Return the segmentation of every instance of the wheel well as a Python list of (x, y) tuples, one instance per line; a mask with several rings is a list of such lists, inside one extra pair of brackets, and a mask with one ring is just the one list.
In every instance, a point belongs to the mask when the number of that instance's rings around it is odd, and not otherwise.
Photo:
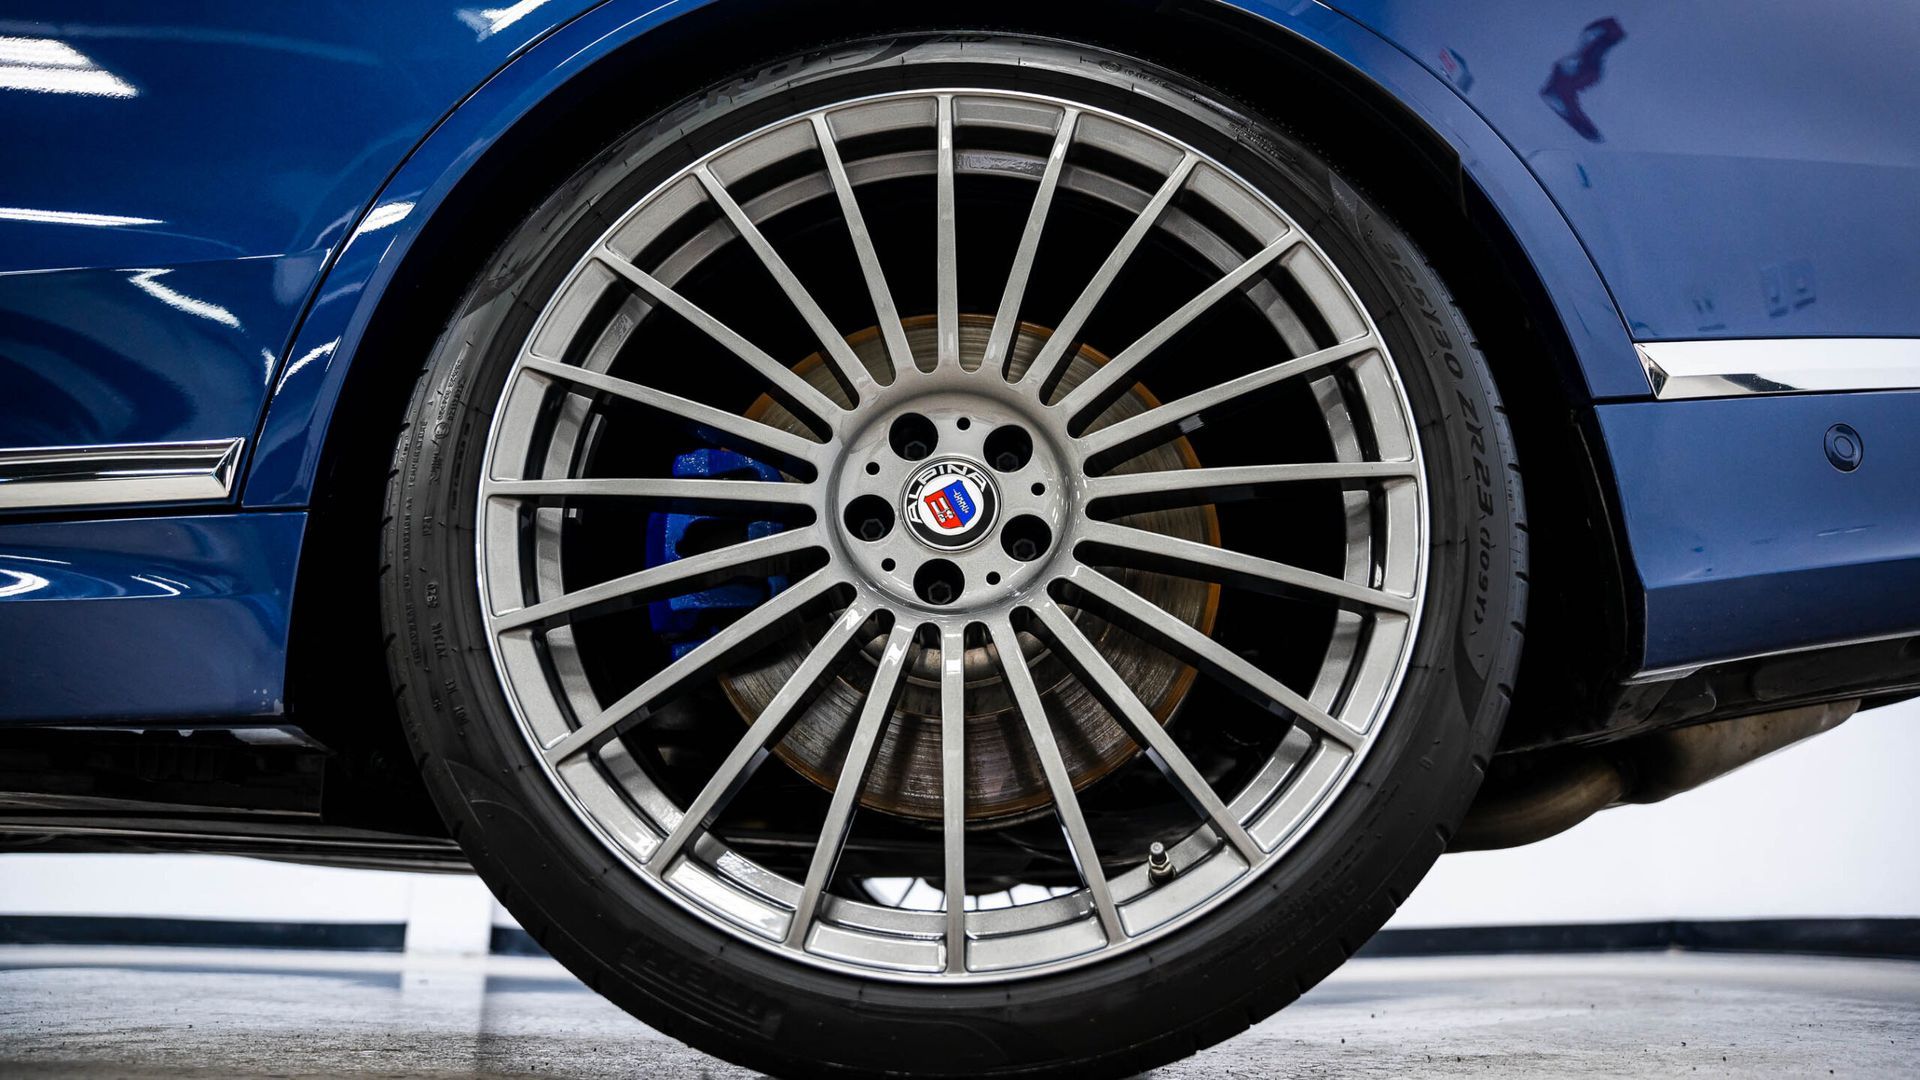
[[(1539, 479), (1528, 489), (1536, 600), (1516, 697), (1516, 716), (1556, 716), (1595, 698), (1585, 691), (1616, 674), (1632, 630), (1598, 457), (1588, 453), (1593, 431), (1570, 348), (1523, 253), (1445, 144), (1404, 107), (1315, 48), (1247, 14), (1210, 0), (1073, 0), (1050, 4), (973, 0), (960, 15), (929, 18), (921, 5), (804, 1), (742, 13), (740, 3), (722, 0), (651, 31), (573, 80), (507, 133), (473, 166), (421, 230), (371, 320), (331, 420), (316, 482), (299, 581), (289, 672), (289, 696), (296, 721), (341, 753), (340, 781), (329, 815), (363, 823), (431, 813), (417, 791), (386, 674), (376, 575), (384, 488), (396, 437), (422, 360), (488, 256), (532, 208), (605, 145), (636, 122), (726, 74), (804, 47), (881, 33), (964, 26), (1067, 38), (1135, 55), (1197, 77), (1291, 130), (1407, 228), (1454, 290), (1493, 364), (1528, 474)], [(616, 112), (598, 106), (611, 96), (631, 105)], [(1532, 738), (1510, 723), (1508, 743)]]

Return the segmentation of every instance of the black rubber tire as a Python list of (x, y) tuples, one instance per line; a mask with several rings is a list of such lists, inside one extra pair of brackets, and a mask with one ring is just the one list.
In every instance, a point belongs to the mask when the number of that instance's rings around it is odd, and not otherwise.
[[(1121, 1076), (1162, 1065), (1236, 1034), (1295, 999), (1342, 963), (1383, 924), (1440, 855), (1475, 792), (1504, 718), (1523, 633), (1527, 546), (1520, 480), (1506, 418), (1485, 360), (1444, 286), (1408, 238), (1297, 141), (1186, 79), (1126, 57), (1058, 42), (970, 34), (861, 42), (790, 59), (708, 89), (650, 120), (605, 150), (532, 215), (487, 265), (427, 362), (396, 450), (388, 496), (383, 601), (397, 701), (428, 787), (476, 869), (531, 934), (589, 985), (657, 1029), (738, 1064), (786, 1076)], [(1280, 864), (1192, 927), (1104, 962), (1026, 981), (933, 989), (856, 979), (789, 961), (700, 924), (635, 875), (577, 820), (534, 761), (505, 701), (488, 650), (475, 582), (474, 508), (487, 426), (520, 341), (563, 275), (613, 219), (660, 179), (726, 139), (824, 101), (903, 88), (957, 85), (1043, 90), (1135, 116), (1198, 146), (1264, 189), (1316, 238), (1360, 294), (1390, 345), (1414, 408), (1430, 486), (1432, 525), (1429, 583), (1413, 663), (1379, 741), (1325, 817)]]

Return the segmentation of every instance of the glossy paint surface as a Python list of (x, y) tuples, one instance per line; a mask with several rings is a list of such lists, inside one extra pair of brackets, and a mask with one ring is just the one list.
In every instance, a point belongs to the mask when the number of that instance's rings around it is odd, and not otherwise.
[(651, 0), (611, 0), (550, 35), (493, 77), (428, 136), (381, 190), (369, 219), (387, 222), (379, 230), (362, 230), (349, 238), (289, 353), (295, 357), (275, 389), (245, 486), (244, 503), (252, 507), (300, 507), (310, 501), (329, 421), (362, 337), (393, 277), (432, 214), (501, 135), (565, 83), (647, 32), (710, 1), (684, 0), (659, 5)]
[(1913, 78), (1913, 57), (1920, 54), (1920, 14), (1911, 3), (1872, 0), (1717, 2), (1597, 0), (1326, 0), (1393, 42), (1448, 83), (1500, 132), (1555, 199), (1599, 267), (1636, 339), (1920, 336), (1920, 81)]
[(149, 268), (76, 269), (0, 276), (0, 387), (0, 447), (20, 447), (198, 440), (246, 436), (268, 390), (301, 298), (322, 264), (324, 252), (219, 260)]
[(112, 519), (79, 522), (0, 524), (0, 714), (0, 722), (210, 718), (276, 715), (283, 710), (283, 683), (294, 580), (306, 514), (290, 512)]
[[(1606, 405), (1597, 410), (1618, 474), (1625, 521), (1646, 590), (1646, 669), (1657, 669), (1858, 638), (1920, 633), (1920, 499), (1914, 492), (1920, 472), (1920, 392), (1839, 394)], [(1854, 470), (1843, 472), (1828, 461), (1827, 432), (1838, 423), (1854, 428), (1864, 449)]]
[(92, 0), (8, 3), (0, 32), (0, 341), (0, 446), (179, 440), (253, 435), (295, 325), (326, 264), (351, 229), (379, 227), (361, 216), (382, 183), (430, 127), (519, 49), (591, 0), (532, 0), (495, 6), (452, 2), (376, 5), (317, 3), (298, 8), (228, 0), (189, 5), (131, 5)]
[[(303, 326), (291, 354), (318, 358), (278, 386), (244, 495), (249, 506), (299, 506), (310, 497), (326, 423), (380, 295), (427, 218), (500, 134), (557, 87), (637, 37), (709, 2), (688, 0), (656, 6), (651, 0), (612, 0), (564, 27), (507, 66), (428, 137), (381, 193), (377, 207), (393, 207), (399, 218), (376, 235), (352, 238), (328, 277), (326, 287)], [(1444, 82), (1368, 29), (1324, 7), (1242, 0), (1234, 5), (1319, 45), (1397, 97), (1459, 151), (1464, 168), (1513, 229), (1545, 282), (1593, 394), (1601, 397), (1644, 395), (1650, 391), (1623, 324), (1583, 248), (1545, 192), (1492, 128)], [(733, 3), (746, 18), (752, 3)]]

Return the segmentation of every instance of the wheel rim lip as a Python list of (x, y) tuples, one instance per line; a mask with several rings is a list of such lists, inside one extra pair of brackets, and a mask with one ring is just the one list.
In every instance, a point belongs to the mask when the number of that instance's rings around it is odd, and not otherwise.
[[(623, 230), (650, 202), (696, 167), (808, 117), (887, 100), (948, 97), (1017, 99), (1103, 118), (1190, 152), (1284, 222), (1364, 323), (1392, 391), (1392, 405), (1406, 428), (1415, 506), (1410, 522), (1413, 535), (1412, 597), (1390, 671), (1366, 713), (1362, 740), (1325, 774), (1304, 805), (1295, 805), (1260, 863), (1244, 869), (1192, 907), (1159, 924), (1080, 954), (1002, 969), (948, 971), (892, 970), (878, 963), (856, 963), (771, 939), (704, 908), (670, 881), (674, 865), (686, 866), (695, 854), (711, 865), (727, 854), (762, 874), (789, 881), (728, 849), (711, 831), (701, 830), (673, 863), (655, 873), (585, 800), (564, 773), (566, 766), (592, 768), (592, 758), (626, 755), (617, 736), (595, 750), (552, 762), (523, 707), (490, 614), (486, 642), (503, 697), (530, 752), (563, 802), (633, 874), (700, 923), (794, 962), (860, 978), (920, 985), (988, 984), (1036, 978), (1099, 963), (1188, 927), (1276, 868), (1315, 827), (1348, 787), (1374, 745), (1386, 715), (1397, 701), (1422, 629), (1429, 574), (1431, 511), (1423, 448), (1401, 375), (1376, 322), (1339, 267), (1289, 213), (1255, 185), (1189, 143), (1140, 120), (1062, 97), (985, 87), (961, 85), (887, 92), (839, 100), (770, 122), (702, 155), (638, 198), (599, 238), (557, 287), (521, 344), (489, 426), (482, 461), (483, 477), (491, 477), (508, 411), (507, 398), (556, 306), (600, 247)], [(905, 911), (828, 895), (814, 918), (814, 925), (883, 926), (904, 916), (941, 916), (941, 912)], [(1279, 783), (1253, 809), (1275, 818), (1308, 780), (1307, 769), (1326, 762), (1330, 739), (1307, 739)], [(1071, 915), (1065, 926), (1087, 922), (1084, 885), (1068, 894), (1012, 908), (1034, 921)], [(476, 582), (484, 614), (495, 611), (488, 549), (488, 497), (476, 499)], [(904, 612), (898, 599), (857, 581), (852, 584), (854, 607), (896, 609), (900, 622), (936, 622), (939, 611)], [(823, 481), (854, 412), (827, 418), (832, 431), (807, 459), (819, 475), (809, 485), (826, 491)], [(1062, 478), (1075, 506), (1085, 507), (1086, 458), (1075, 440), (1067, 440)], [(1221, 847), (1202, 817), (1174, 851), (1201, 842), (1202, 850)], [(846, 540), (834, 529), (831, 503), (815, 515), (829, 550)], [(1267, 764), (1268, 768), (1307, 727), (1297, 721)], [(944, 366), (931, 371), (896, 372), (893, 388), (905, 378), (948, 375)], [(1357, 652), (1346, 660), (1349, 677), (1356, 676), (1366, 658)], [(646, 824), (669, 830), (673, 824), (641, 811)], [(1136, 867), (1110, 879), (1116, 885), (1146, 869)], [(1226, 855), (1222, 847), (1207, 858), (1216, 863)]]

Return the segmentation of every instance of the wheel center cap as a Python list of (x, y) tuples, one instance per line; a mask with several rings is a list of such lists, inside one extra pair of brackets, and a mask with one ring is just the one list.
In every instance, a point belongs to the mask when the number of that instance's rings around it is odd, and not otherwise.
[(989, 534), (998, 509), (998, 495), (991, 477), (983, 467), (965, 458), (949, 457), (932, 460), (913, 471), (902, 491), (900, 513), (913, 536), (925, 545), (940, 551), (957, 551), (973, 546)]

